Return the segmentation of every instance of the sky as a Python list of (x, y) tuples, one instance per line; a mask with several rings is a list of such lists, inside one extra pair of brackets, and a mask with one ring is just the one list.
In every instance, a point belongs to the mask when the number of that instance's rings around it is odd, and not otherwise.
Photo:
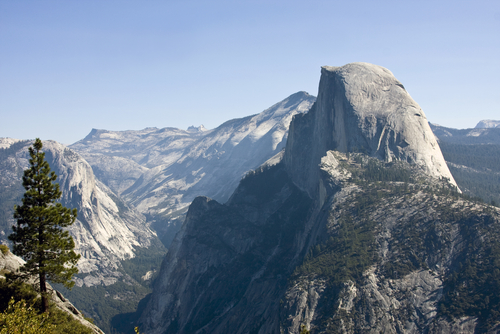
[(87, 0), (83, 1), (27, 0), (0, 0), (0, 136), (21, 139), (52, 139), (68, 145), (84, 138), (93, 128), (111, 130), (138, 130), (148, 127), (173, 127), (185, 129), (190, 125), (214, 128), (228, 120), (258, 113), (298, 91), (317, 95), (321, 65), (339, 66), (352, 62), (368, 62), (388, 68), (422, 108), (430, 122), (453, 128), (472, 128), (482, 119), (500, 119), (500, 1), (439, 1), (372, 1), (306, 1), (144, 0)]

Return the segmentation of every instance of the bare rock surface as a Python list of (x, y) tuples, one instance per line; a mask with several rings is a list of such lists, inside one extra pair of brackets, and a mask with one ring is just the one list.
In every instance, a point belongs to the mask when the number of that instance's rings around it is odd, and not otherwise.
[(389, 70), (379, 66), (366, 63), (354, 63), (339, 67), (323, 66), (316, 104), (309, 113), (297, 116), (291, 124), (285, 159), (287, 167), (295, 183), (311, 195), (316, 191), (318, 176), (317, 166), (327, 150), (334, 150), (342, 152), (361, 152), (388, 162), (396, 160), (417, 164), (429, 175), (437, 179), (444, 178), (456, 186), (455, 182), (448, 168), (423, 111)]
[(99, 178), (118, 194), (143, 213), (167, 213), (181, 209), (189, 205), (196, 196), (205, 195), (223, 202), (228, 199), (242, 177), (246, 172), (259, 166), (284, 148), (288, 132), (288, 126), (294, 114), (308, 112), (315, 98), (304, 92), (294, 94), (259, 114), (229, 121), (210, 131), (204, 128), (183, 130), (172, 128), (149, 128), (138, 131), (116, 131), (94, 130), (84, 139), (72, 145), (71, 148), (78, 152), (91, 164)]
[[(147, 248), (158, 241), (156, 234), (147, 224), (144, 216), (126, 204), (105, 185), (95, 178), (93, 171), (90, 165), (74, 151), (63, 145), (53, 141), (43, 141), (43, 150), (51, 168), (58, 176), (57, 181), (62, 192), (61, 202), (64, 206), (77, 209), (78, 213), (77, 219), (69, 230), (75, 241), (75, 251), (82, 256), (77, 265), (80, 273), (87, 274), (85, 278), (75, 278), (77, 286), (88, 285), (109, 285), (116, 282), (122, 274), (118, 269), (121, 261), (135, 256), (135, 248)], [(24, 191), (21, 185), (23, 170), (29, 167), (29, 157), (28, 148), (32, 141), (19, 142), (13, 147), (14, 141), (9, 145), (12, 149), (5, 148), (1, 180), (2, 191), (15, 197), (19, 203)], [(5, 214), (6, 221), (2, 222), (2, 240), (7, 243), (7, 237), (10, 232), (10, 225), (15, 222), (12, 218), (13, 210), (13, 205)]]
[(215, 129), (208, 130), (203, 127), (191, 127), (187, 130), (171, 128), (148, 128), (138, 131), (118, 131), (94, 130), (84, 139), (70, 146), (89, 162), (98, 178), (129, 204), (148, 217), (148, 222), (152, 222), (152, 226), (167, 247), (179, 229), (184, 219), (187, 208), (196, 196), (207, 196), (222, 202), (227, 201), (243, 176), (249, 171), (257, 168), (284, 148), (288, 134), (288, 129), (291, 119), (295, 114), (307, 112), (316, 98), (304, 92), (298, 92), (258, 114), (239, 119), (234, 119), (226, 122)]
[(500, 128), (500, 120), (482, 120), (477, 124), (475, 128)]
[[(494, 260), (479, 261), (498, 248), (500, 211), (493, 207), (463, 199), (457, 192), (433, 134), (422, 111), (388, 70), (375, 65), (356, 63), (337, 68), (323, 67), (318, 100), (307, 114), (297, 114), (291, 124), (285, 152), (275, 156), (260, 168), (244, 177), (225, 205), (206, 197), (197, 197), (189, 208), (186, 219), (163, 264), (152, 295), (140, 319), (141, 329), (149, 333), (298, 333), (303, 325), (313, 333), (472, 333), (483, 330), (498, 332), (500, 319), (496, 313), (476, 302), (475, 307), (482, 307), (482, 314), (467, 308), (465, 301), (478, 299), (473, 289), (459, 289), (477, 284), (480, 291), (487, 291), (486, 277), (500, 268), (479, 267), (480, 263), (496, 266)], [(476, 264), (480, 280), (475, 280), (468, 275)], [(447, 308), (460, 311), (459, 316), (450, 317)], [(497, 315), (490, 323), (486, 312)], [(460, 277), (460, 284), (454, 285), (453, 277)]]

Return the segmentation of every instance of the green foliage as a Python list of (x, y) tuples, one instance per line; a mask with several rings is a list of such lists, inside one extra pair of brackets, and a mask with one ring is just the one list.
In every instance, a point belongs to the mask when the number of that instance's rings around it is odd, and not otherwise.
[[(77, 308), (94, 319), (96, 325), (106, 333), (121, 333), (125, 332), (125, 328), (128, 332), (132, 331), (133, 325), (129, 323), (134, 321), (136, 316), (135, 313), (141, 299), (142, 299), (152, 290), (136, 283), (130, 283), (118, 282), (108, 286), (101, 285), (89, 287), (75, 287), (71, 290), (62, 291), (66, 298), (72, 301)], [(120, 318), (121, 322), (112, 323), (112, 319), (121, 314), (127, 314), (127, 317)]]
[[(22, 303), (18, 305), (29, 305), (31, 311), (28, 313), (38, 318), (38, 314), (41, 309), (41, 300), (38, 294), (32, 286), (19, 280), (15, 280), (9, 282), (4, 279), (0, 279), (0, 312), (8, 313), (10, 303), (17, 302), (15, 304)], [(51, 330), (50, 333), (61, 334), (91, 334), (92, 330), (82, 324), (67, 313), (62, 311), (53, 305), (50, 305), (48, 311), (43, 313), (46, 324), (50, 325)], [(20, 315), (27, 314), (24, 311)], [(15, 331), (8, 333), (16, 333)]]
[(492, 203), (492, 205), (497, 206), (500, 201), (500, 173), (495, 173), (488, 170), (473, 170), (455, 167), (450, 164), (449, 168), (457, 183), (461, 190), (468, 196), (481, 198), (483, 201)]
[(304, 275), (316, 275), (327, 277), (334, 285), (339, 284), (348, 280), (355, 280), (361, 278), (362, 274), (374, 261), (373, 244), (374, 240), (372, 230), (373, 224), (366, 222), (363, 224), (356, 224), (351, 217), (346, 215), (339, 220), (339, 229), (337, 233), (329, 238), (326, 243), (316, 245), (307, 255), (304, 262), (297, 270), (295, 274)]
[(27, 305), (26, 301), (22, 300), (17, 302), (11, 297), (7, 309), (2, 313), (0, 313), (0, 334), (13, 334), (17, 333), (30, 334), (49, 334), (54, 333), (55, 326), (48, 322), (49, 315), (46, 313), (40, 314), (31, 306)]
[[(253, 282), (259, 284), (272, 279), (272, 284), (263, 289), (261, 298), (276, 298), (279, 287), (284, 287), (289, 276), (297, 265), (296, 248), (297, 237), (303, 233), (312, 210), (312, 199), (293, 185), (281, 164), (268, 168), (263, 172), (259, 171), (249, 174), (241, 183), (239, 188), (233, 195), (228, 205), (216, 205), (213, 209), (203, 212), (193, 223), (197, 231), (197, 241), (203, 244), (203, 247), (218, 252), (218, 256), (224, 259), (222, 263), (211, 265), (202, 273), (196, 274), (196, 282), (188, 288), (201, 293), (195, 294), (197, 301), (190, 313), (195, 315), (181, 330), (186, 333), (202, 332), (228, 309), (239, 303), (248, 303), (245, 293)], [(256, 333), (263, 328), (264, 320), (258, 319), (244, 330), (249, 333)], [(175, 314), (167, 316), (174, 318), (164, 332), (175, 333), (181, 331)], [(233, 236), (244, 242), (249, 241), (242, 251), (232, 241)], [(261, 185), (265, 190), (260, 194)]]
[[(159, 271), (160, 266), (162, 261), (166, 254), (166, 249), (160, 244), (155, 247), (145, 248), (135, 248), (135, 257), (133, 258), (122, 261), (122, 264), (124, 272), (132, 277), (136, 281), (140, 283), (145, 287), (149, 287), (154, 280)], [(146, 281), (141, 278), (149, 271), (153, 271), (155, 273), (152, 278)]]
[[(151, 286), (154, 280), (155, 276), (159, 271), (163, 259), (167, 250), (157, 243), (156, 247), (144, 248), (135, 248), (135, 258), (122, 261), (123, 270), (122, 268), (123, 277), (131, 276), (123, 280), (107, 286), (102, 285), (89, 287), (75, 287), (70, 290), (64, 290), (63, 286), (58, 286), (66, 297), (81, 311), (90, 316), (94, 319), (97, 326), (107, 333), (133, 333), (133, 324), (137, 319), (144, 308), (147, 297), (151, 292)], [(141, 278), (149, 271), (153, 271), (156, 273), (149, 281), (145, 281)], [(77, 275), (83, 277), (85, 275)]]
[(330, 220), (334, 220), (334, 227), (327, 240), (314, 246), (305, 257), (303, 264), (295, 270), (293, 277), (306, 276), (316, 276), (326, 279), (328, 300), (336, 302), (344, 282), (351, 280), (356, 283), (360, 283), (364, 271), (376, 261), (374, 231), (375, 223), (368, 218), (369, 211), (383, 197), (381, 192), (375, 191), (357, 195), (351, 202), (337, 209), (343, 213), (336, 219), (331, 216)]
[(367, 161), (364, 159), (359, 159), (362, 168), (354, 170), (353, 177), (356, 178), (361, 178), (367, 181), (371, 182), (375, 181), (396, 182), (409, 182), (412, 178), (412, 172), (409, 167), (404, 165), (405, 164), (401, 162), (389, 163), (385, 163), (377, 159), (373, 158), (368, 158)]
[(447, 142), (440, 142), (440, 147), (446, 161), (470, 167), (479, 170), (489, 169), (490, 171), (500, 172), (500, 145), (487, 144), (485, 145), (473, 145), (455, 144)]
[(1, 244), (0, 245), (0, 252), (1, 250), (2, 254), (7, 255), (9, 252), (9, 247), (7, 245)]
[(55, 307), (51, 307), (49, 311), (49, 315), (48, 322), (54, 326), (52, 333), (55, 334), (93, 334), (93, 330), (77, 321), (71, 315)]
[(75, 244), (68, 231), (63, 229), (73, 224), (76, 218), (76, 209), (71, 210), (56, 202), (61, 196), (58, 183), (54, 183), (57, 177), (53, 171), (51, 172), (48, 162), (44, 159), (45, 153), (41, 152), (42, 146), (41, 140), (37, 138), (33, 146), (29, 148), (30, 158), (30, 167), (24, 172), (23, 185), (26, 191), (22, 200), (22, 205), (15, 207), (14, 214), (17, 224), (13, 226), (13, 233), (8, 237), (13, 243), (13, 253), (23, 258), (27, 262), (19, 269), (24, 277), (38, 277), (41, 291), (44, 311), (47, 307), (46, 294), (46, 279), (58, 283), (62, 283), (71, 288), (74, 283), (70, 280), (77, 271), (76, 264), (80, 256), (73, 251)]
[[(349, 323), (355, 325), (366, 320), (357, 317), (367, 309), (366, 302), (361, 295), (354, 298), (354, 308), (349, 313), (337, 308), (344, 282), (351, 281), (356, 285), (364, 284), (363, 272), (378, 260), (374, 250), (374, 233), (380, 233), (378, 221), (371, 221), (371, 217), (379, 217), (380, 213), (370, 214), (379, 210), (388, 210), (394, 215), (401, 208), (400, 216), (391, 226), (391, 236), (386, 257), (376, 268), (378, 275), (384, 279), (399, 279), (418, 270), (435, 270), (437, 264), (450, 261), (447, 250), (455, 248), (457, 256), (452, 259), (451, 276), (444, 276), (443, 297), (439, 302), (438, 317), (459, 318), (463, 316), (478, 317), (477, 333), (486, 332), (500, 322), (500, 251), (498, 225), (498, 216), (490, 206), (481, 203), (480, 199), (472, 199), (466, 194), (461, 194), (445, 180), (437, 181), (424, 178), (410, 165), (405, 173), (402, 169), (408, 168), (405, 163), (386, 164), (354, 153), (350, 159), (340, 161), (341, 166), (351, 172), (352, 177), (349, 181), (357, 185), (358, 191), (331, 212), (328, 224), (328, 235), (310, 248), (301, 266), (297, 267), (292, 280), (300, 284), (300, 278), (317, 277), (327, 284), (317, 310), (336, 310), (334, 316), (317, 320), (315, 326), (324, 332), (337, 332)], [(457, 226), (461, 229), (458, 237), (451, 232)], [(408, 309), (407, 316), (402, 312), (402, 317), (411, 316), (413, 309)], [(414, 204), (422, 207), (422, 212), (415, 210)], [(474, 200), (476, 204), (467, 201)], [(481, 206), (483, 211), (477, 211)]]
[(6, 310), (9, 302), (12, 297), (17, 301), (24, 300), (30, 305), (34, 306), (38, 309), (40, 309), (40, 300), (37, 293), (32, 286), (25, 283), (19, 280), (9, 281), (4, 279), (0, 279), (0, 311), (2, 312)]
[(310, 334), (310, 332), (304, 324), (302, 324), (300, 330), (300, 334)]

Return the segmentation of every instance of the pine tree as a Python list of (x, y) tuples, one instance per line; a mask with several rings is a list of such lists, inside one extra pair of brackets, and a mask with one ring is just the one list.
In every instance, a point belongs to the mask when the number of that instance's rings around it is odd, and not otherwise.
[(20, 269), (21, 275), (26, 277), (30, 276), (38, 277), (40, 291), (42, 298), (42, 312), (48, 311), (47, 280), (57, 283), (61, 283), (70, 289), (74, 284), (71, 277), (78, 272), (76, 264), (80, 257), (74, 251), (75, 245), (73, 239), (64, 228), (70, 226), (75, 221), (77, 213), (75, 209), (69, 209), (56, 202), (62, 195), (58, 184), (53, 182), (57, 179), (55, 172), (51, 171), (48, 163), (45, 159), (45, 153), (41, 152), (43, 142), (37, 138), (33, 146), (29, 148), (30, 159), (29, 161), (30, 167), (24, 172), (23, 185), (26, 191), (22, 200), (22, 205), (15, 207), (14, 214), (17, 224), (13, 226), (13, 233), (8, 237), (13, 243), (13, 253), (23, 258), (27, 262)]

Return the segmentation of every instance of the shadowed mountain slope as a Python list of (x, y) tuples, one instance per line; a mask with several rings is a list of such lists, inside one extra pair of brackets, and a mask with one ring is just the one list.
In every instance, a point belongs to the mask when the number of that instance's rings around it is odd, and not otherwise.
[(179, 215), (183, 218), (189, 204), (197, 195), (207, 195), (223, 202), (227, 200), (245, 173), (256, 168), (283, 149), (285, 145), (290, 121), (295, 114), (307, 112), (316, 98), (304, 92), (300, 92), (290, 96), (261, 113), (243, 118), (228, 121), (213, 130), (193, 129), (187, 131), (170, 128), (161, 129), (149, 128), (139, 131), (116, 131), (94, 130), (84, 139), (72, 145), (71, 148), (79, 152), (91, 165), (98, 177), (132, 206), (149, 217), (149, 218), (167, 246), (180, 227)]
[(141, 317), (141, 330), (150, 333), (298, 333), (302, 324), (313, 333), (414, 333), (499, 332), (500, 302), (495, 292), (500, 288), (500, 212), (496, 208), (463, 199), (458, 192), (423, 114), (388, 70), (370, 64), (356, 63), (337, 68), (323, 68), (318, 100), (307, 115), (296, 115), (292, 122), (284, 158), (274, 160), (244, 178), (225, 205), (205, 197), (197, 197), (190, 206), (185, 222), (164, 261), (151, 298)]

